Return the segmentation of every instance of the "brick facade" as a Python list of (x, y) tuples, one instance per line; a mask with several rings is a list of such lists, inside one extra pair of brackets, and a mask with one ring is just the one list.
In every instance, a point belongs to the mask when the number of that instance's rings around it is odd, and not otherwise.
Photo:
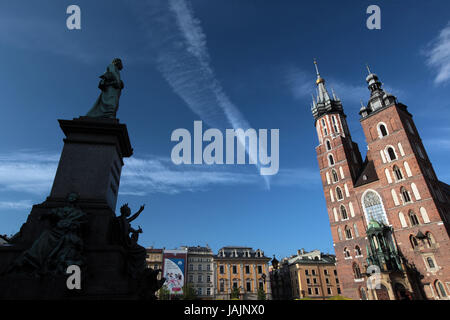
[[(395, 97), (384, 92), (376, 75), (370, 74), (367, 78), (371, 95), (368, 104), (361, 109), (361, 123), (368, 146), (366, 158), (363, 162), (358, 147), (352, 140), (347, 125), (341, 102), (335, 96), (331, 99), (325, 89), (325, 81), (318, 75), (319, 96), (314, 100), (312, 108), (319, 140), (316, 150), (324, 191), (337, 261), (337, 271), (343, 287), (343, 295), (355, 299), (448, 299), (450, 291), (449, 187), (437, 179), (411, 115), (404, 104), (398, 103)], [(379, 262), (381, 287), (374, 289), (368, 288), (366, 270), (375, 260)], [(378, 236), (374, 236), (371, 231), (369, 240), (366, 233), (369, 227), (374, 229)], [(370, 223), (376, 220), (382, 224)]]

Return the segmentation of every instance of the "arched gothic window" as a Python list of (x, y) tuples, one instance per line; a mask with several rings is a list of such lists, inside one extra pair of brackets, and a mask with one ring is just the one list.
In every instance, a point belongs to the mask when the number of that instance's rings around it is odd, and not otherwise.
[(388, 133), (385, 125), (384, 124), (380, 124), (379, 127), (379, 132), (381, 136), (379, 137), (383, 137), (388, 135)]
[(345, 226), (345, 232), (347, 241), (348, 240), (353, 238), (351, 229), (347, 226)]
[(340, 187), (337, 187), (336, 189), (336, 193), (338, 200), (342, 200), (343, 198), (343, 196), (342, 191)]
[(437, 280), (436, 279), (435, 286), (438, 293), (441, 298), (446, 298), (447, 296), (447, 294), (443, 285), (441, 281)]
[(333, 169), (332, 172), (333, 180), (334, 182), (338, 182), (339, 178), (338, 180), (338, 175), (336, 171)]
[(420, 224), (418, 219), (416, 215), (413, 211), (409, 211), (409, 216), (410, 222), (412, 226), (415, 226)]
[(342, 205), (340, 208), (342, 221), (343, 220), (347, 220), (348, 218), (347, 212), (345, 206)]
[(324, 119), (322, 119), (322, 124), (324, 136), (328, 135), (327, 129)]
[(411, 235), (410, 236), (410, 240), (412, 247), (412, 248), (416, 248), (418, 246), (418, 242), (415, 236)]
[(336, 121), (336, 117), (334, 116), (332, 116), (332, 120), (333, 126), (335, 133), (338, 133), (339, 132)]
[(331, 166), (335, 164), (333, 155), (330, 154), (328, 157), (329, 161), (329, 165)]
[(398, 167), (398, 166), (395, 165), (393, 168), (394, 173), (397, 180), (398, 181), (403, 179), (403, 176), (401, 171)]
[(389, 157), (390, 161), (393, 161), (397, 159), (396, 156), (394, 149), (392, 147), (388, 147), (387, 150)]
[(430, 269), (434, 269), (435, 267), (435, 265), (433, 259), (431, 257), (427, 257), (427, 263)]
[(353, 265), (353, 269), (354, 277), (355, 279), (359, 279), (363, 278), (361, 272), (360, 268), (358, 264), (354, 263)]
[(372, 220), (385, 223), (386, 225), (388, 224), (386, 214), (383, 207), (381, 199), (379, 195), (373, 191), (367, 191), (363, 197), (363, 204), (365, 211), (366, 215), (366, 219), (368, 223)]
[(411, 202), (411, 198), (408, 191), (403, 187), (402, 186), (401, 191), (400, 189), (403, 199), (404, 203), (408, 203)]
[(329, 140), (326, 140), (326, 146), (328, 151), (331, 150), (331, 144)]
[(344, 256), (345, 258), (349, 258), (350, 256), (350, 250), (349, 252), (348, 248), (345, 247), (344, 250)]
[(362, 254), (361, 250), (359, 246), (356, 246), (355, 249), (355, 255), (357, 256), (361, 256)]

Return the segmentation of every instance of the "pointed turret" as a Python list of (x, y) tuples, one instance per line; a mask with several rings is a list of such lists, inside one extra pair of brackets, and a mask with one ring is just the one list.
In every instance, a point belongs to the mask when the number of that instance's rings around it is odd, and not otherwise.
[(316, 120), (323, 115), (330, 112), (337, 111), (343, 113), (342, 105), (339, 99), (338, 99), (333, 90), (333, 98), (331, 98), (325, 86), (325, 79), (321, 77), (319, 72), (318, 65), (316, 60), (314, 60), (314, 63), (316, 71), (317, 78), (316, 82), (317, 88), (317, 96), (315, 99), (313, 95), (313, 105), (311, 110), (313, 115)]

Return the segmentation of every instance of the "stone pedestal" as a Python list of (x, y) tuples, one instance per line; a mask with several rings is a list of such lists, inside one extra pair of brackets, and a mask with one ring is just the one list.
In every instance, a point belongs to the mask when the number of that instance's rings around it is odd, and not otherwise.
[(33, 206), (27, 220), (9, 245), (0, 247), (0, 274), (9, 268), (21, 253), (28, 249), (39, 238), (43, 231), (52, 228), (49, 221), (40, 219), (42, 215), (67, 205), (66, 198), (69, 193), (76, 193), (80, 196), (76, 204), (87, 216), (87, 221), (82, 230), (84, 264), (82, 268), (82, 290), (67, 290), (66, 285), (67, 276), (45, 276), (37, 279), (25, 274), (12, 274), (0, 275), (0, 299), (59, 299), (72, 298), (95, 299), (136, 299), (138, 280), (131, 277), (126, 271), (127, 251), (120, 239), (115, 212), (121, 172), (124, 158), (132, 155), (132, 150), (126, 126), (115, 119), (97, 119), (82, 117), (71, 120), (58, 120), (66, 137), (50, 195), (45, 202)]
[(72, 120), (59, 120), (61, 128), (66, 136), (64, 140), (64, 146), (49, 199), (58, 200), (64, 199), (68, 193), (76, 191), (79, 195), (81, 200), (106, 203), (115, 212), (122, 167), (123, 163), (123, 158), (131, 156), (133, 152), (128, 135), (126, 125), (122, 124), (116, 119), (94, 119), (85, 117)]

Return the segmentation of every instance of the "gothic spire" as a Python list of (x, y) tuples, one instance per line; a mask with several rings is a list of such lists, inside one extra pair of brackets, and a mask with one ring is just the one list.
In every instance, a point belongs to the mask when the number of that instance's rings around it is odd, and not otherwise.
[(325, 86), (325, 79), (321, 77), (316, 59), (314, 59), (315, 70), (317, 77), (316, 81), (317, 89), (316, 87), (317, 92), (317, 96), (315, 99), (313, 95), (313, 102), (312, 111), (313, 115), (316, 119), (324, 114), (328, 112), (337, 111), (343, 112), (342, 107), (340, 100), (333, 91), (332, 99)]

